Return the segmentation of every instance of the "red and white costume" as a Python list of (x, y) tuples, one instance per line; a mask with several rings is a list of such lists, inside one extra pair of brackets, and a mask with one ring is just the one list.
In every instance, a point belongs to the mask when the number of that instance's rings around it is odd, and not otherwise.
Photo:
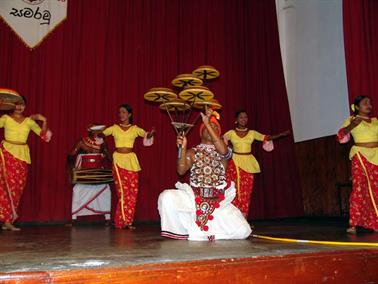
[[(111, 192), (109, 184), (82, 184), (78, 183), (73, 187), (72, 206), (72, 219), (76, 220), (78, 216), (101, 215), (105, 215), (105, 220), (110, 220), (111, 208)], [(103, 168), (105, 155), (101, 153), (89, 153), (87, 154), (79, 154), (76, 159), (75, 168), (78, 169), (99, 169)], [(84, 137), (83, 142), (89, 146), (87, 142)]]
[(252, 230), (239, 209), (232, 204), (236, 191), (234, 181), (227, 185), (225, 169), (222, 162), (223, 158), (216, 150), (214, 145), (200, 144), (194, 148), (194, 162), (190, 172), (190, 185), (185, 183), (176, 182), (176, 189), (166, 190), (161, 193), (158, 200), (158, 207), (161, 219), (161, 235), (166, 237), (199, 241), (215, 240), (220, 239), (245, 239), (251, 234)]

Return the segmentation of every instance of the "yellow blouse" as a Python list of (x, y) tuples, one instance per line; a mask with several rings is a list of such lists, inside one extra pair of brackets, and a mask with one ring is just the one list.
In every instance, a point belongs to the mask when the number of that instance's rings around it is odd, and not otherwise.
[[(136, 137), (144, 137), (146, 133), (143, 129), (135, 125), (133, 125), (129, 128), (127, 130), (123, 130), (118, 124), (114, 124), (114, 125), (107, 128), (102, 132), (106, 136), (112, 135), (114, 139), (116, 148), (123, 148), (121, 147), (133, 148)], [(128, 153), (120, 153), (116, 151), (113, 154), (113, 162), (121, 168), (131, 171), (140, 171), (141, 169), (139, 162), (135, 153), (134, 152)]]
[[(255, 157), (251, 154), (252, 148), (252, 144), (255, 140), (259, 141), (263, 141), (266, 136), (254, 130), (249, 130), (246, 136), (240, 137), (236, 134), (235, 130), (231, 130), (224, 134), (225, 138), (232, 143), (234, 152), (232, 158), (236, 166), (240, 167), (240, 168), (249, 173), (257, 173), (261, 172), (260, 167)], [(247, 155), (242, 155), (237, 153), (250, 153)]]
[[(378, 121), (376, 117), (372, 118), (370, 123), (363, 120), (362, 122), (351, 131), (351, 134), (355, 143), (365, 143), (378, 142)], [(358, 152), (364, 156), (368, 161), (378, 166), (378, 148), (370, 148), (357, 146), (353, 146), (350, 151), (349, 158), (352, 159)], [(349, 126), (351, 121), (352, 117), (350, 117), (344, 121), (342, 128)]]
[[(31, 164), (30, 151), (28, 146), (26, 143), (31, 129), (36, 135), (40, 136), (42, 130), (39, 126), (34, 120), (27, 116), (23, 121), (24, 122), (19, 123), (8, 115), (4, 115), (0, 117), (0, 128), (4, 128), (4, 134), (5, 140), (2, 142), (5, 149), (10, 153), (16, 158), (20, 160), (24, 161), (28, 164)], [(24, 145), (16, 145), (20, 143)]]

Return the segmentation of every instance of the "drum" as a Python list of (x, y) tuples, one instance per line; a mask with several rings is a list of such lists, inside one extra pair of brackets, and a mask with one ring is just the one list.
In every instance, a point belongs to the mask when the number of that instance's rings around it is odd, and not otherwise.
[(73, 170), (72, 181), (73, 184), (102, 184), (111, 183), (115, 180), (113, 180), (112, 171), (111, 169), (75, 169), (77, 170)]
[(79, 154), (77, 157), (75, 165), (75, 168), (82, 169), (99, 169), (103, 168), (104, 156), (103, 154), (99, 153), (94, 153), (92, 154)]

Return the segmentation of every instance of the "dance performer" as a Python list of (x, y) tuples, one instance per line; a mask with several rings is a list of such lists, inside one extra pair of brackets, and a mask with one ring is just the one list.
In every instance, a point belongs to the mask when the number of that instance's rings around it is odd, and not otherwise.
[[(3, 222), (2, 229), (6, 230), (16, 231), (21, 230), (12, 224), (18, 218), (17, 211), (19, 202), (25, 187), (28, 173), (28, 165), (31, 164), (30, 151), (27, 142), (30, 130), (42, 138), (42, 140), (49, 142), (51, 137), (51, 132), (47, 127), (47, 120), (42, 114), (36, 114), (29, 117), (24, 117), (24, 112), (26, 104), (26, 99), (20, 96), (20, 100), (16, 104), (14, 111), (9, 115), (6, 114), (0, 117), (0, 127), (4, 129), (4, 139), (0, 147), (0, 221)], [(42, 121), (42, 129), (35, 121)], [(0, 103), (4, 103), (2, 100)]]
[(227, 181), (235, 181), (237, 190), (237, 194), (232, 203), (239, 208), (245, 218), (247, 218), (249, 212), (254, 181), (254, 175), (261, 172), (258, 162), (252, 154), (252, 144), (255, 140), (263, 142), (263, 149), (269, 152), (274, 149), (273, 140), (289, 135), (291, 131), (286, 131), (276, 135), (264, 135), (254, 130), (250, 130), (247, 126), (248, 122), (248, 116), (245, 110), (241, 110), (235, 113), (235, 129), (227, 131), (223, 136), (227, 143), (231, 143), (233, 148), (233, 156), (227, 168)]
[(338, 138), (341, 143), (347, 143), (350, 139), (350, 134), (353, 136), (354, 144), (350, 151), (349, 157), (352, 162), (352, 182), (353, 186), (350, 198), (350, 217), (349, 222), (350, 226), (347, 230), (348, 233), (356, 233), (356, 226), (360, 226), (378, 232), (378, 122), (377, 118), (371, 116), (372, 112), (372, 106), (370, 98), (366, 96), (358, 96), (352, 105), (353, 115), (346, 120), (341, 128), (338, 132)]
[(133, 123), (132, 109), (130, 105), (124, 104), (119, 107), (119, 116), (120, 122), (109, 127), (102, 132), (106, 136), (113, 136), (114, 138), (116, 150), (113, 154), (113, 175), (117, 192), (118, 199), (114, 222), (116, 228), (135, 229), (132, 225), (134, 218), (135, 209), (137, 198), (139, 178), (138, 173), (141, 169), (136, 155), (133, 151), (134, 142), (137, 137), (144, 137), (143, 144), (146, 146), (151, 146), (153, 142), (153, 138), (155, 131), (153, 128), (151, 132), (147, 132)]
[[(88, 135), (77, 142), (74, 148), (69, 155), (68, 158), (69, 173), (71, 173), (77, 169), (104, 169), (105, 159), (111, 160), (105, 141), (101, 136), (101, 132), (106, 128), (102, 125), (92, 124), (88, 129)], [(73, 188), (72, 207), (72, 220), (76, 220), (78, 216), (101, 215), (105, 215), (108, 224), (110, 220), (111, 206), (111, 191), (108, 183), (96, 184), (83, 184), (79, 182), (75, 184)]]
[(177, 174), (184, 175), (190, 168), (190, 184), (176, 182), (176, 189), (163, 191), (160, 195), (158, 201), (158, 207), (161, 219), (161, 235), (167, 237), (178, 239), (196, 240), (200, 241), (222, 239), (245, 239), (251, 234), (252, 230), (239, 210), (231, 203), (235, 196), (235, 187), (233, 182), (226, 184), (226, 168), (227, 160), (232, 156), (232, 150), (225, 145), (224, 141), (220, 138), (221, 130), (219, 123), (211, 116), (212, 112), (209, 108), (206, 115), (201, 113), (203, 122), (200, 128), (201, 143), (191, 149), (187, 149), (187, 137), (177, 136), (177, 143), (182, 149), (181, 157), (177, 162)]

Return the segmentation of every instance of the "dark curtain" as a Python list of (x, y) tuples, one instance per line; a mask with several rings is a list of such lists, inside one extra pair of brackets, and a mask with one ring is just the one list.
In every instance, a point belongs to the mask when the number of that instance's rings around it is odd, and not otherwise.
[[(251, 128), (267, 133), (274, 133), (291, 128), (291, 124), (280, 53), (275, 5), (275, 0), (207, 0), (169, 0), (151, 1), (115, 0), (109, 1), (94, 0), (90, 1), (69, 1), (67, 20), (59, 27), (35, 50), (30, 51), (4, 23), (0, 23), (0, 86), (16, 89), (30, 100), (26, 109), (29, 114), (39, 112), (47, 116), (54, 135), (51, 144), (44, 144), (31, 134), (29, 142), (33, 159), (27, 187), (24, 193), (20, 209), (21, 221), (54, 221), (70, 219), (72, 186), (68, 182), (65, 170), (66, 156), (74, 144), (85, 132), (87, 125), (93, 122), (110, 124), (117, 121), (117, 108), (122, 103), (130, 103), (134, 109), (135, 123), (148, 130), (153, 126), (157, 129), (155, 144), (149, 148), (144, 148), (138, 140), (135, 148), (143, 169), (140, 176), (140, 187), (136, 215), (136, 220), (158, 220), (157, 199), (162, 189), (173, 188), (177, 177), (175, 170), (176, 149), (175, 144), (175, 134), (169, 123), (168, 116), (143, 100), (143, 95), (150, 87), (169, 86), (172, 79), (179, 73), (189, 73), (200, 65), (207, 64), (215, 66), (221, 73), (221, 77), (209, 85), (223, 105), (221, 122), (225, 131), (233, 126), (233, 112), (240, 108), (245, 108), (249, 115)], [(257, 176), (250, 217), (259, 218), (298, 216), (303, 214), (301, 191), (299, 185), (292, 137), (277, 142), (274, 153), (263, 153), (260, 145), (254, 144), (254, 152), (261, 164), (264, 173)], [(190, 145), (196, 144), (199, 140), (197, 128), (189, 134)]]
[(378, 14), (378, 1), (372, 0), (362, 0), (358, 1), (350, 0), (343, 0), (344, 38), (347, 76), (350, 102), (353, 102), (355, 97), (362, 95), (369, 95), (373, 100), (373, 104), (376, 106), (374, 112), (378, 116), (378, 109), (377, 105), (378, 99)]

